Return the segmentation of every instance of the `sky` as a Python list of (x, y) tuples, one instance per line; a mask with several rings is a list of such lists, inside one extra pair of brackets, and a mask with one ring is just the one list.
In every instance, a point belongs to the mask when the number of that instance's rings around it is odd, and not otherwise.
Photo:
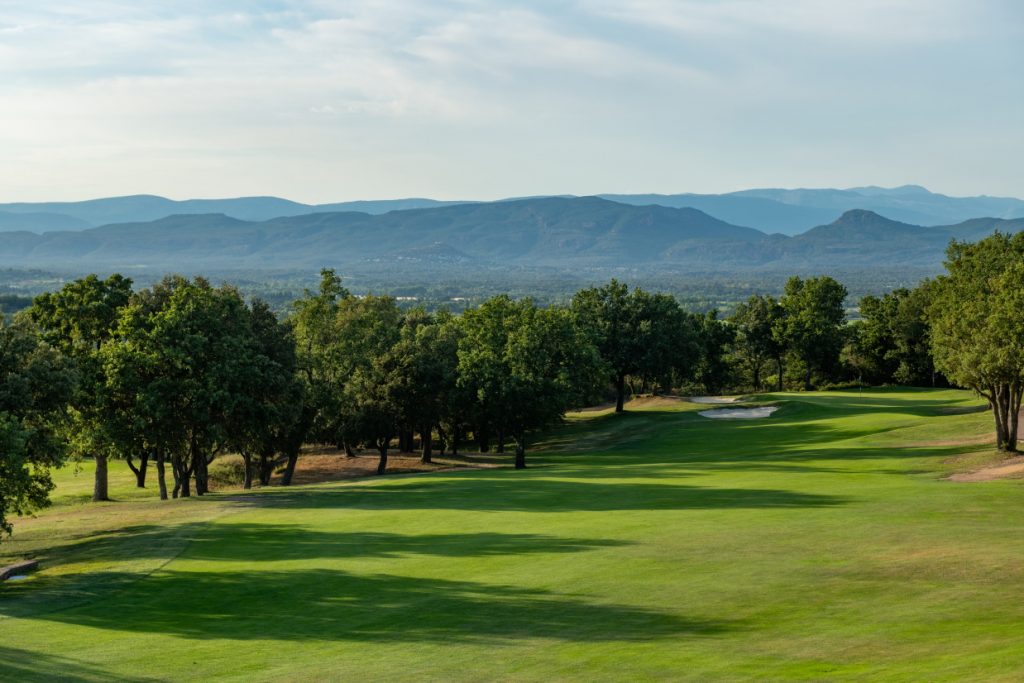
[(275, 195), (308, 202), (407, 197), (478, 199), (545, 194), (722, 192), (755, 187), (842, 187), (915, 183), (950, 195), (1024, 195), (1024, 4), (1016, 0), (556, 0), (509, 2), (486, 0), (130, 0), (0, 0), (0, 201), (72, 200), (147, 192), (176, 198)]

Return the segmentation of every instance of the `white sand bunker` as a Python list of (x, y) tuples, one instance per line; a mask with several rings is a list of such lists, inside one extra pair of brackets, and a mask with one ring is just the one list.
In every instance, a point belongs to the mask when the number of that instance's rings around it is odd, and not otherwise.
[(719, 419), (752, 419), (767, 418), (778, 409), (778, 406), (764, 406), (762, 407), (740, 409), (719, 409), (702, 411), (697, 414), (708, 418)]
[(734, 403), (740, 400), (741, 397), (725, 397), (703, 396), (697, 397), (689, 397), (687, 400), (692, 403), (703, 404), (727, 404)]

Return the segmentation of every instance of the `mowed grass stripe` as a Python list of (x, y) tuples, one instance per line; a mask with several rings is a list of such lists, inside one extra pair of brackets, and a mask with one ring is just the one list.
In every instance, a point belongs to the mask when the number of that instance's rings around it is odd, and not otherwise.
[[(465, 471), (283, 489), (169, 504), (135, 500), (96, 508), (65, 502), (25, 526), (23, 547), (47, 548), (45, 533), (87, 515), (94, 530), (109, 525), (104, 542), (84, 538), (49, 549), (53, 558), (80, 556), (15, 589), (0, 588), (0, 627), (4, 649), (0, 678), (42, 679), (61, 671), (80, 680), (222, 678), (227, 680), (434, 679), (459, 680), (686, 680), (769, 678), (1011, 679), (1024, 672), (1020, 632), (1024, 609), (1012, 596), (1022, 577), (1024, 535), (1016, 519), (1024, 494), (1018, 481), (956, 484), (943, 480), (963, 453), (991, 453), (977, 438), (987, 433), (990, 419), (964, 391), (894, 391), (766, 395), (758, 400), (782, 405), (773, 418), (761, 421), (714, 421), (698, 416), (690, 404), (665, 402), (622, 415), (582, 414), (548, 436), (532, 456), (533, 469)], [(86, 581), (101, 588), (72, 607), (62, 607), (61, 584)], [(98, 552), (108, 558), (98, 571), (85, 561)]]

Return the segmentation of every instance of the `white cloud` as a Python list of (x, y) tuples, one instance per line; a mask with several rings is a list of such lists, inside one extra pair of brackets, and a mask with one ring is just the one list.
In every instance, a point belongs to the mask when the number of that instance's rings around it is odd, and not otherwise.
[[(923, 150), (931, 130), (977, 140), (977, 149), (996, 150), (990, 139), (1024, 109), (1018, 79), (1005, 55), (1020, 51), (1011, 27), (1023, 12), (1013, 3), (952, 0), (755, 2), (751, 0), (579, 0), (563, 3), (471, 0), (423, 3), (410, 0), (166, 2), (155, 1), (0, 2), (0, 184), (10, 199), (147, 191), (183, 195), (274, 193), (319, 200), (411, 194), (498, 196), (542, 192), (636, 189), (666, 191), (728, 189), (784, 172), (770, 184), (813, 184), (814, 173), (832, 178), (881, 163), (897, 138), (904, 141), (897, 164), (906, 178), (934, 169), (934, 154)], [(950, 163), (949, 184), (970, 182), (972, 191), (1008, 192), (1007, 170), (1024, 145), (1020, 139), (1005, 140), (988, 176), (970, 176)], [(801, 159), (807, 176), (797, 180), (796, 166), (781, 158)], [(883, 181), (858, 175), (846, 184)]]

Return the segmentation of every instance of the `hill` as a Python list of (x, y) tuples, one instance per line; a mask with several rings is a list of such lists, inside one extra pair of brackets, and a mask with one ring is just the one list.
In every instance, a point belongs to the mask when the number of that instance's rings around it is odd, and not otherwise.
[(186, 262), (191, 266), (316, 268), (326, 264), (349, 264), (393, 259), (397, 254), (419, 249), (419, 259), (448, 262), (457, 250), (460, 259), (475, 259), (478, 264), (571, 266), (654, 262), (714, 243), (755, 243), (765, 235), (754, 229), (729, 224), (694, 209), (675, 209), (657, 206), (635, 207), (596, 198), (544, 198), (397, 211), (375, 216), (356, 212), (317, 213), (256, 222), (244, 221), (221, 214), (177, 215), (150, 222), (114, 224), (77, 232), (9, 233), (0, 246), (0, 263), (50, 266), (73, 259), (81, 266), (115, 267), (129, 264), (163, 268)]

